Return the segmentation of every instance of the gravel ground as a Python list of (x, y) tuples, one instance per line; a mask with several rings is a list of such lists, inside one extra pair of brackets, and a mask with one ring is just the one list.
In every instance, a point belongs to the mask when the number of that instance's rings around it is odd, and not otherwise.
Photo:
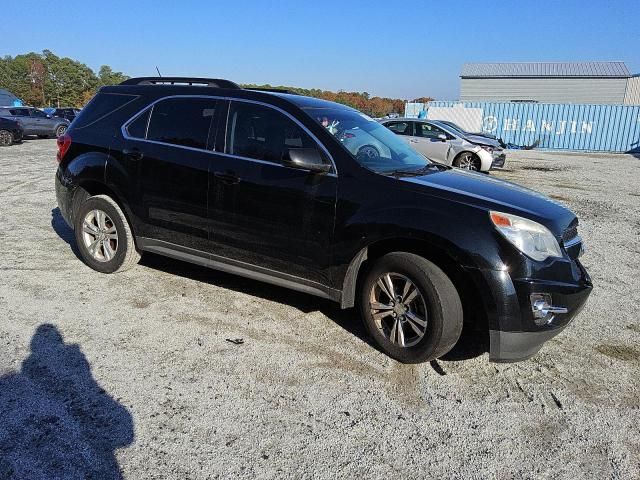
[[(583, 258), (596, 286), (586, 308), (569, 328), (531, 360), (515, 364), (490, 364), (486, 353), (470, 359), (412, 366), (395, 363), (368, 344), (354, 312), (340, 310), (330, 302), (148, 254), (134, 270), (112, 276), (98, 274), (77, 260), (72, 233), (58, 214), (54, 192), (55, 140), (33, 140), (0, 151), (0, 312), (0, 478), (333, 478), (624, 478), (640, 478), (640, 321), (637, 314), (640, 301), (640, 159), (625, 155), (513, 152), (506, 169), (492, 175), (530, 186), (571, 207), (579, 216), (588, 251)], [(242, 338), (242, 345), (226, 341)]]

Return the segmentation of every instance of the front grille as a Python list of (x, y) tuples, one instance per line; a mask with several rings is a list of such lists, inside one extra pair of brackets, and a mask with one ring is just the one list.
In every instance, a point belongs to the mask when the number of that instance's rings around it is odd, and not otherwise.
[(562, 238), (563, 242), (566, 243), (578, 236), (578, 221), (576, 220), (575, 219), (563, 233)]

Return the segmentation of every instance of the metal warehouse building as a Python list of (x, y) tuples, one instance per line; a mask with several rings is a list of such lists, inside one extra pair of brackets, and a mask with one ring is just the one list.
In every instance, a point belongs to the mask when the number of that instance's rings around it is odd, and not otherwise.
[(632, 77), (624, 62), (583, 62), (581, 63), (467, 63), (462, 67), (460, 101), (467, 102), (510, 102), (515, 101), (524, 102), (529, 101), (543, 103), (636, 104), (640, 103), (640, 96), (638, 92), (638, 77)]

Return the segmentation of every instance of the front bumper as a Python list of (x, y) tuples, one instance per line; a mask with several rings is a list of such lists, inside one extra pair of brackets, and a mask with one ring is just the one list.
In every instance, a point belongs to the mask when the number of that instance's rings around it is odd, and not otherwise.
[[(489, 360), (495, 362), (513, 362), (528, 359), (539, 351), (545, 342), (562, 332), (582, 310), (592, 290), (592, 283), (587, 273), (577, 259), (565, 259), (546, 266), (547, 275), (555, 280), (541, 279), (539, 275), (525, 278), (512, 278), (508, 271), (484, 270), (476, 271), (481, 275), (488, 290), (485, 297), (485, 306), (488, 316), (490, 348)], [(551, 316), (543, 326), (535, 323), (532, 307), (532, 295), (538, 296), (545, 293), (550, 296), (552, 306), (564, 307), (569, 311)]]
[(498, 154), (494, 153), (494, 155), (492, 163), (491, 168), (503, 168), (505, 164), (506, 160), (506, 154), (503, 152)]
[[(562, 332), (582, 310), (592, 289), (590, 282), (580, 285), (571, 285), (546, 282), (515, 282), (517, 294), (521, 308), (522, 330), (513, 331), (494, 329), (489, 330), (490, 346), (490, 361), (499, 362), (513, 362), (528, 359), (534, 355), (540, 350), (544, 343)], [(551, 295), (554, 305), (568, 308), (568, 313), (553, 315), (546, 325), (539, 327), (530, 322), (532, 316), (530, 296), (536, 293), (547, 293)]]

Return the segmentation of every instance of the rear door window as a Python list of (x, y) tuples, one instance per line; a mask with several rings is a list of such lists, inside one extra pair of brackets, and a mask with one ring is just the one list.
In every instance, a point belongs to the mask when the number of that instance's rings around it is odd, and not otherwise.
[(395, 133), (399, 135), (412, 135), (411, 122), (389, 122), (384, 125)]
[(204, 98), (177, 97), (163, 100), (155, 104), (152, 109), (147, 131), (146, 139), (159, 142), (170, 144), (202, 149), (206, 149), (210, 130), (215, 115), (217, 100)]
[(277, 163), (288, 158), (289, 149), (296, 148), (318, 148), (317, 143), (295, 122), (277, 110), (264, 106), (250, 103), (231, 101), (227, 131), (227, 153), (242, 157)]

